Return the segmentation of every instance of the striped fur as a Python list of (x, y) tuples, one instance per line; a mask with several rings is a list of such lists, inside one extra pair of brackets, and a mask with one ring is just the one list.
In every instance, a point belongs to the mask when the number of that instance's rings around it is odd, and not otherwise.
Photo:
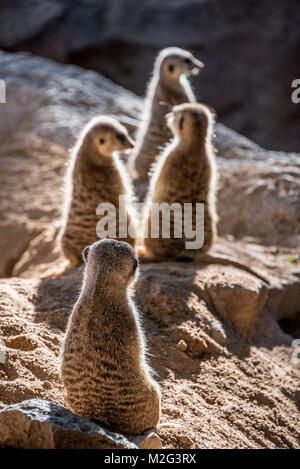
[[(63, 216), (63, 224), (59, 240), (63, 251), (72, 266), (82, 262), (81, 253), (85, 246), (90, 244), (97, 240), (96, 226), (101, 217), (96, 214), (96, 209), (99, 204), (104, 202), (114, 204), (118, 221), (119, 205), (119, 195), (127, 195), (127, 222), (132, 221), (135, 225), (135, 215), (133, 209), (133, 194), (132, 187), (123, 164), (115, 152), (124, 150), (133, 146), (125, 128), (114, 119), (106, 116), (101, 116), (92, 120), (85, 128), (74, 149), (66, 181), (66, 198)], [(134, 239), (128, 236), (124, 241), (134, 244)], [(99, 139), (104, 139), (105, 143), (101, 145)], [(119, 236), (117, 224), (116, 238)], [(118, 140), (118, 135), (122, 140)]]
[[(171, 106), (187, 102), (194, 102), (195, 98), (189, 81), (187, 77), (191, 74), (203, 67), (202, 63), (193, 57), (193, 55), (183, 49), (173, 47), (164, 49), (160, 52), (156, 60), (154, 67), (153, 75), (148, 87), (143, 116), (141, 125), (137, 135), (136, 144), (128, 162), (130, 173), (135, 180), (147, 180), (150, 168), (159, 151), (168, 141), (172, 135), (169, 128), (166, 125), (165, 116), (169, 111)], [(186, 64), (186, 60), (191, 61)]]
[(146, 361), (145, 339), (141, 327), (139, 313), (128, 293), (128, 285), (134, 278), (137, 263), (134, 250), (126, 243), (106, 239), (95, 243), (89, 248), (82, 291), (69, 319), (61, 353), (61, 376), (66, 392), (66, 401), (69, 408), (78, 415), (101, 422), (113, 430), (134, 435), (140, 434), (156, 426), (160, 418), (160, 392), (158, 384), (152, 377), (152, 371)]
[(144, 225), (151, 234), (151, 203), (179, 203), (183, 209), (183, 203), (193, 203), (193, 229), (195, 229), (195, 203), (204, 203), (204, 246), (199, 249), (185, 249), (185, 244), (187, 240), (184, 235), (180, 239), (173, 236), (174, 219), (171, 213), (171, 237), (167, 239), (162, 239), (161, 232), (159, 238), (144, 237), (140, 242), (143, 247), (143, 255), (152, 259), (173, 259), (184, 257), (195, 259), (201, 254), (209, 252), (214, 243), (217, 233), (216, 227), (217, 223), (216, 206), (215, 200), (217, 171), (214, 151), (211, 141), (212, 136), (213, 116), (209, 109), (205, 106), (200, 104), (183, 104), (173, 108), (170, 118), (170, 126), (174, 134), (174, 140), (158, 158), (154, 167), (144, 212)]

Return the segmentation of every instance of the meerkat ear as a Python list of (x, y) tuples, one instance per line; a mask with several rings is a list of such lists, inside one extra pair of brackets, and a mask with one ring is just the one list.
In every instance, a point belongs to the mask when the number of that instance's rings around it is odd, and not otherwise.
[(213, 107), (209, 107), (209, 109), (211, 113), (212, 114), (215, 121), (216, 121), (218, 116), (217, 117), (217, 113), (216, 111)]
[(90, 247), (91, 246), (87, 246), (83, 249), (82, 254), (82, 255), (85, 265), (87, 262), (88, 254)]
[(183, 129), (184, 117), (182, 114), (179, 121), (179, 129), (182, 130)]
[(133, 270), (135, 272), (138, 266), (138, 261), (135, 257), (134, 261)]

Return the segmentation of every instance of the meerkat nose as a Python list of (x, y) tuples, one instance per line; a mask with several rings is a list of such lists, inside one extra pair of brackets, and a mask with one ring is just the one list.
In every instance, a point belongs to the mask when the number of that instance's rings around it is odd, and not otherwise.
[(194, 57), (192, 61), (194, 65), (200, 69), (204, 68), (204, 63), (199, 60), (195, 58)]
[(191, 74), (195, 75), (199, 73), (204, 67), (204, 63), (203, 63), (199, 60), (195, 58), (193, 58), (192, 61), (192, 67)]

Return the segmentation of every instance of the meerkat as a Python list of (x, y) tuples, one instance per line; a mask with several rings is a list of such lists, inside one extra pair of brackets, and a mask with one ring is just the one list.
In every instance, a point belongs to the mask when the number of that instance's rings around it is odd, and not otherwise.
[(138, 435), (157, 426), (160, 419), (160, 405), (161, 399), (159, 385), (152, 377), (153, 373), (146, 360), (145, 341), (140, 322), (140, 315), (128, 292), (128, 285), (134, 281), (138, 265), (134, 250), (128, 243), (110, 239), (104, 239), (84, 248), (83, 257), (86, 264), (82, 289), (68, 322), (60, 357), (60, 373), (66, 392), (66, 403), (73, 412), (86, 418), (99, 421), (114, 430), (133, 435)]
[[(167, 116), (168, 124), (174, 136), (174, 140), (158, 158), (154, 166), (143, 217), (143, 226), (144, 231), (139, 242), (139, 253), (143, 261), (175, 259), (197, 260), (206, 263), (217, 263), (234, 266), (246, 271), (268, 283), (266, 279), (249, 267), (230, 258), (215, 256), (209, 254), (215, 243), (217, 236), (216, 190), (217, 172), (215, 153), (212, 140), (215, 117), (214, 112), (204, 105), (200, 104), (187, 103), (175, 106)], [(204, 235), (203, 244), (195, 249), (187, 249), (185, 244), (188, 240), (184, 231), (185, 218), (184, 217), (185, 203), (192, 204), (191, 216), (192, 222), (191, 228), (195, 232), (197, 222), (196, 203), (204, 204), (204, 216), (199, 221), (203, 223)], [(162, 219), (158, 219), (159, 229), (156, 238), (151, 237), (151, 221), (153, 217), (152, 211), (153, 203), (158, 204), (167, 203), (169, 208), (174, 204), (180, 207), (179, 218), (179, 225), (173, 211), (167, 213), (170, 218), (170, 237), (165, 239), (162, 235)], [(177, 238), (174, 233), (176, 223), (180, 232)]]
[(137, 134), (136, 143), (135, 147), (128, 160), (128, 165), (131, 175), (134, 180), (147, 181), (150, 168), (160, 148), (166, 144), (172, 135), (169, 128), (166, 125), (165, 116), (169, 111), (172, 106), (187, 102), (194, 102), (195, 98), (188, 77), (193, 74), (197, 74), (205, 65), (198, 60), (188, 51), (175, 47), (171, 47), (162, 50), (156, 59), (152, 78), (148, 86), (141, 126)]
[[(66, 180), (66, 198), (62, 220), (62, 227), (58, 241), (65, 256), (69, 261), (71, 267), (82, 262), (82, 249), (97, 240), (96, 228), (100, 218), (95, 211), (100, 203), (108, 203), (114, 205), (116, 212), (116, 232), (114, 238), (119, 238), (120, 227), (118, 223), (119, 218), (119, 195), (126, 196), (125, 219), (128, 227), (136, 222), (133, 207), (133, 191), (126, 170), (117, 153), (133, 147), (134, 143), (131, 139), (126, 129), (116, 119), (106, 116), (100, 116), (91, 120), (84, 129), (74, 149)], [(134, 232), (132, 236), (128, 235), (121, 239), (134, 245)]]

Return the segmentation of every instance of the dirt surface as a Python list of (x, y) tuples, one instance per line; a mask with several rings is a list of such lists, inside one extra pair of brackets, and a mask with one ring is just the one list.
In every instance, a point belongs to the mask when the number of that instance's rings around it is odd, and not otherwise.
[[(149, 349), (149, 359), (162, 386), (162, 424), (159, 431), (165, 448), (300, 448), (300, 363), (293, 340), (300, 337), (300, 267), (297, 257), (299, 250), (299, 226), (296, 219), (299, 200), (295, 155), (283, 154), (278, 166), (272, 166), (269, 159), (262, 165), (262, 149), (251, 142), (223, 127), (219, 127), (218, 143), (220, 158), (221, 237), (215, 249), (215, 254), (230, 256), (256, 269), (268, 280), (268, 284), (235, 267), (192, 263), (161, 263), (141, 265), (139, 278), (132, 291), (141, 312)], [(37, 101), (37, 111), (41, 107), (44, 112), (33, 113), (35, 118), (4, 132), (4, 120), (0, 118), (1, 147), (0, 202), (1, 229), (0, 234), (1, 275), (0, 288), (0, 407), (27, 399), (40, 397), (64, 406), (64, 395), (58, 374), (58, 355), (68, 316), (79, 292), (83, 268), (77, 268), (62, 275), (64, 260), (56, 247), (55, 237), (59, 229), (64, 177), (70, 141), (74, 140), (81, 118), (90, 117), (97, 109), (85, 104), (94, 86), (100, 90), (101, 77), (94, 74), (86, 95), (84, 90), (72, 113), (60, 87), (47, 102)], [(67, 88), (68, 74), (73, 77), (74, 94), (86, 72), (70, 67), (54, 66), (41, 59), (25, 58), (21, 55), (22, 74), (14, 57), (15, 72), (11, 69), (11, 82), (21, 79), (26, 61), (39, 60), (39, 78), (32, 78), (30, 85), (37, 95), (42, 78), (48, 72), (47, 90), (56, 81)], [(262, 197), (255, 195), (256, 207), (245, 226), (238, 226), (243, 215), (225, 208), (230, 198), (243, 199), (245, 213), (248, 200), (243, 194), (260, 181), (273, 206), (264, 228), (260, 209)], [(130, 103), (131, 95), (116, 88), (124, 101), (113, 98), (114, 85), (105, 83), (106, 94), (103, 98), (109, 113), (135, 118), (134, 106), (127, 109), (124, 102)], [(278, 234), (275, 219), (280, 210), (288, 215), (281, 219), (279, 238), (266, 238), (267, 229), (272, 225)], [(291, 171), (283, 190), (272, 192), (270, 181)], [(18, 109), (16, 96), (12, 92), (10, 109), (15, 108), (7, 119), (17, 123)], [(69, 111), (72, 117), (69, 128), (65, 119)], [(235, 224), (236, 232), (230, 232), (230, 223)], [(267, 210), (267, 202), (261, 210)]]
[[(258, 287), (259, 282), (233, 268), (183, 266), (179, 268), (175, 264), (171, 266), (145, 266), (137, 290), (137, 302), (144, 313), (144, 324), (149, 346), (149, 356), (151, 364), (157, 372), (162, 388), (162, 422), (178, 424), (174, 426), (161, 427), (159, 433), (163, 440), (163, 446), (169, 448), (298, 448), (300, 442), (299, 419), (300, 402), (299, 387), (300, 370), (291, 361), (292, 348), (274, 343), (271, 348), (258, 347), (241, 338), (230, 323), (217, 314), (208, 295), (208, 286), (224, 285), (224, 276), (231, 287), (239, 285), (234, 294), (238, 294), (238, 289)], [(42, 397), (58, 404), (64, 405), (64, 395), (58, 374), (58, 354), (68, 315), (80, 288), (81, 272), (80, 268), (66, 277), (43, 280), (12, 279), (2, 280), (0, 287), (0, 330), (6, 346), (6, 363), (0, 366), (0, 393), (1, 407), (29, 398)]]

